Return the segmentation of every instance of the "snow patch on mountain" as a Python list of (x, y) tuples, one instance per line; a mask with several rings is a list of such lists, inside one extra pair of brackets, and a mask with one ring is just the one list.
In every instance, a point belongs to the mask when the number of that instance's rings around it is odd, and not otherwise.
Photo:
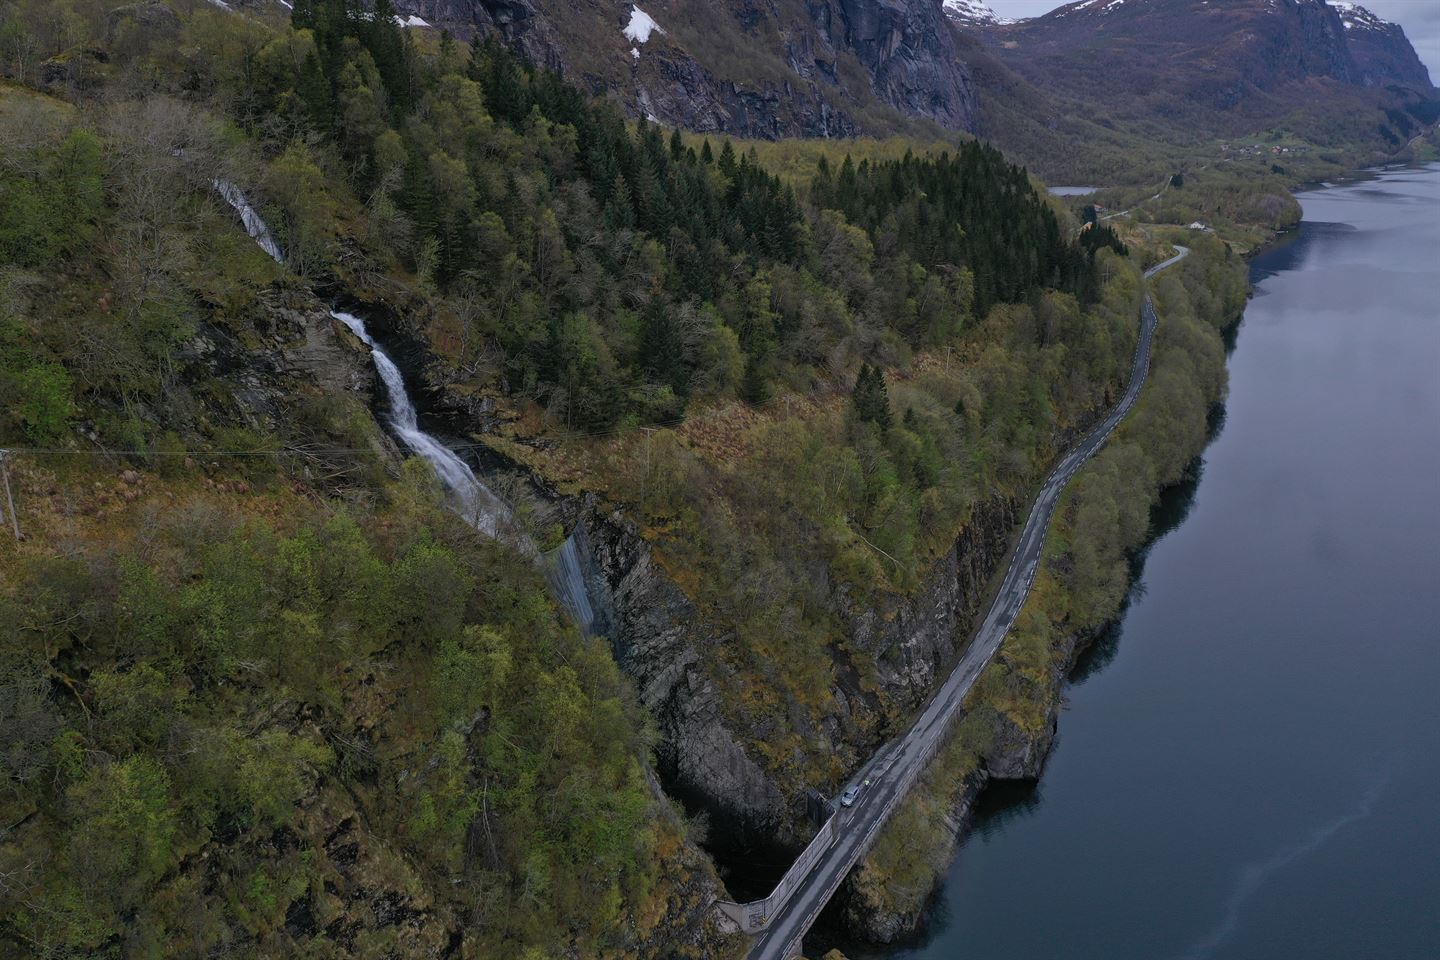
[(946, 14), (951, 20), (962, 23), (983, 24), (1007, 24), (1017, 22), (1015, 19), (999, 17), (983, 0), (944, 0), (943, 6)]
[(663, 35), (665, 32), (656, 21), (637, 6), (632, 4), (629, 23), (623, 30), (624, 36), (638, 46), (647, 43), (653, 33), (657, 32)]
[(1364, 29), (1378, 29), (1390, 26), (1389, 22), (1377, 16), (1363, 6), (1350, 0), (1326, 0), (1328, 6), (1336, 11), (1340, 16), (1343, 26), (1348, 30), (1359, 28)]

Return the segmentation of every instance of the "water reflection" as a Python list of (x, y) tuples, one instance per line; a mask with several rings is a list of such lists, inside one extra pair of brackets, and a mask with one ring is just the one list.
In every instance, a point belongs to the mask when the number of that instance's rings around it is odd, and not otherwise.
[[(976, 830), (953, 866), (923, 936), (898, 948), (845, 949), (856, 960), (1149, 960), (1187, 956), (1231, 960), (1433, 957), (1440, 938), (1440, 826), (1432, 807), (1440, 788), (1440, 659), (1435, 656), (1435, 624), (1440, 621), (1440, 501), (1434, 496), (1440, 463), (1440, 334), (1433, 299), (1440, 259), (1440, 164), (1421, 172), (1302, 196), (1306, 223), (1251, 264), (1259, 289), (1242, 327), (1229, 334), (1231, 388), (1227, 407), (1212, 413), (1201, 497), (1197, 469), (1159, 502), (1152, 518), (1155, 542), (1131, 560), (1145, 580), (1130, 594), (1119, 625), (1105, 632), (1079, 662), (1042, 792), (1022, 783), (999, 786), (982, 802)], [(1388, 778), (1378, 774), (1392, 750), (1399, 758)]]
[[(1069, 677), (1071, 685), (1081, 685), (1109, 665), (1117, 655), (1127, 613), (1133, 604), (1144, 597), (1145, 587), (1143, 576), (1145, 561), (1156, 544), (1185, 521), (1194, 503), (1204, 469), (1204, 459), (1197, 457), (1187, 468), (1185, 474), (1178, 483), (1163, 491), (1150, 516), (1151, 535), (1147, 543), (1130, 557), (1131, 585), (1116, 616), (1078, 657)], [(1218, 437), (1225, 423), (1225, 405), (1217, 404), (1212, 410), (1207, 423), (1207, 445)]]

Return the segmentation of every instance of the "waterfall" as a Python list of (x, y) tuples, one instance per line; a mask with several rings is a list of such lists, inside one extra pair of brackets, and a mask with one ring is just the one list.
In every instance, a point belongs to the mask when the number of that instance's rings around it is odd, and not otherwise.
[(417, 412), (409, 396), (401, 373), (392, 360), (369, 334), (362, 320), (350, 313), (332, 310), (331, 315), (342, 323), (370, 348), (376, 369), (383, 383), (388, 401), (389, 425), (402, 442), (431, 465), (453, 499), (455, 508), (467, 522), (486, 535), (509, 542), (533, 558), (539, 555), (532, 542), (520, 532), (507, 505), (481, 482), (469, 465), (451, 450), (419, 427)]
[(247, 233), (268, 254), (279, 263), (284, 264), (283, 252), (273, 237), (264, 221), (251, 205), (243, 192), (236, 184), (226, 180), (216, 179), (211, 182), (222, 197), (240, 216)]
[(596, 635), (596, 619), (583, 569), (581, 552), (577, 539), (583, 529), (577, 526), (576, 532), (567, 537), (561, 546), (545, 555), (544, 566), (546, 578), (555, 596), (571, 615), (576, 624), (587, 637)]
[[(506, 542), (540, 565), (555, 597), (586, 637), (595, 635), (596, 621), (584, 573), (581, 548), (577, 536), (584, 537), (579, 527), (560, 547), (544, 555), (521, 529), (508, 505), (481, 482), (469, 465), (453, 451), (419, 427), (418, 414), (398, 367), (369, 333), (362, 319), (350, 313), (331, 309), (331, 316), (343, 324), (370, 349), (374, 364), (386, 392), (389, 427), (404, 445), (431, 465), (450, 496), (452, 505), (465, 521), (485, 535)], [(223, 198), (239, 214), (248, 233), (276, 262), (284, 263), (283, 253), (266, 225), (239, 187), (226, 180), (211, 181)]]

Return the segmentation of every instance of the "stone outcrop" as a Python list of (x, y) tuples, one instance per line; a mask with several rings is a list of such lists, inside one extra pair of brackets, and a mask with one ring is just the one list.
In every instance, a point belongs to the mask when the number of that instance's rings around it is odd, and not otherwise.
[(956, 782), (941, 802), (945, 803), (943, 843), (924, 852), (934, 881), (912, 889), (899, 889), (892, 885), (880, 891), (863, 881), (863, 866), (853, 871), (839, 891), (842, 921), (852, 934), (871, 943), (893, 943), (914, 933), (925, 920), (933, 890), (955, 858), (972, 822), (975, 805), (985, 787), (995, 781), (1033, 781), (1039, 779), (1056, 738), (1060, 699), (1059, 690), (1089, 639), (1071, 635), (1060, 638), (1048, 684), (1054, 695), (1049, 697), (1043, 725), (1036, 731), (1025, 730), (1002, 714), (996, 714), (993, 742), (981, 759), (981, 767)]
[(612, 640), (619, 665), (632, 678), (661, 738), (656, 748), (657, 768), (669, 792), (712, 811), (728, 826), (759, 835), (785, 828), (787, 800), (724, 723), (719, 695), (703, 661), (706, 651), (724, 639), (711, 634), (681, 590), (656, 567), (647, 543), (621, 514), (591, 512), (580, 520), (602, 583), (612, 625)]
[(860, 648), (873, 654), (880, 667), (880, 677), (887, 699), (905, 712), (920, 706), (967, 644), (981, 603), (988, 598), (988, 583), (1006, 552), (1011, 534), (1021, 519), (1017, 504), (1009, 497), (995, 496), (979, 505), (949, 551), (935, 563), (922, 588), (904, 597), (869, 598), (859, 603), (837, 590), (835, 601), (848, 624), (850, 639)]
[[(628, 113), (702, 132), (720, 132), (755, 138), (798, 136), (850, 136), (867, 132), (863, 112), (883, 108), (955, 129), (975, 131), (978, 115), (975, 84), (957, 49), (954, 34), (938, 0), (737, 0), (720, 5), (726, 35), (715, 38), (715, 47), (741, 51), (765, 65), (763, 70), (740, 70), (709, 51), (685, 45), (681, 29), (653, 35), (648, 42), (634, 45), (621, 33), (631, 10), (631, 3), (573, 3), (569, 0), (399, 0), (396, 7), (463, 36), (493, 32), (536, 62), (557, 70), (598, 93), (617, 94)], [(663, 25), (668, 15), (681, 16), (684, 8), (659, 1), (641, 5)]]
[[(774, 781), (752, 752), (757, 731), (736, 729), (726, 718), (710, 652), (728, 639), (700, 616), (692, 603), (656, 564), (649, 545), (626, 517), (616, 512), (601, 512), (588, 504), (557, 507), (571, 525), (580, 529), (595, 567), (587, 573), (593, 594), (605, 608), (617, 661), (633, 682), (658, 731), (657, 767), (667, 791), (708, 814), (730, 834), (798, 847), (807, 837), (803, 793)], [(924, 585), (912, 594), (856, 603), (839, 591), (833, 595), (847, 626), (848, 639), (875, 655), (887, 709), (899, 715), (919, 706), (967, 643), (990, 580), (1003, 560), (1018, 513), (1014, 501), (998, 496), (979, 505), (951, 549), (934, 566)], [(842, 681), (835, 699), (843, 708), (861, 695)], [(838, 742), (845, 728), (837, 720), (827, 733)], [(862, 755), (877, 744), (850, 744)]]
[(1399, 25), (1382, 19), (1361, 5), (1345, 0), (1329, 0), (1329, 5), (1336, 10), (1345, 31), (1345, 38), (1358, 72), (1358, 81), (1368, 86), (1400, 85), (1418, 91), (1433, 90), (1429, 72)]
[(366, 406), (374, 406), (376, 394), (375, 374), (368, 349), (333, 319), (325, 306), (310, 295), (272, 289), (262, 294), (250, 305), (248, 322), (258, 339), (243, 343), (225, 327), (210, 323), (201, 324), (192, 338), (182, 346), (177, 356), (183, 366), (182, 380), (188, 385), (200, 385), (209, 377), (223, 377), (240, 412), (255, 426), (271, 430), (293, 418), (289, 411), (296, 398), (308, 391), (337, 396), (355, 396)]

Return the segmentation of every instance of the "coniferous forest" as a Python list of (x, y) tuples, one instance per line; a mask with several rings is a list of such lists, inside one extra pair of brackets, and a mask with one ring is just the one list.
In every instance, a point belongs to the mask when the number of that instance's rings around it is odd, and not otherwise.
[[(303, 127), (336, 150), (352, 189), (388, 220), (375, 253), (431, 280), (442, 293), (462, 295), (488, 323), (510, 389), (552, 405), (571, 428), (675, 419), (696, 386), (763, 400), (773, 379), (815, 362), (814, 341), (838, 338), (854, 316), (917, 347), (932, 346), (958, 331), (965, 316), (1048, 287), (1094, 299), (1096, 287), (1087, 251), (1063, 237), (1057, 219), (1025, 175), (994, 149), (970, 142), (948, 155), (878, 165), (846, 163), (834, 176), (822, 165), (807, 202), (727, 141), (694, 145), (643, 120), (631, 125), (613, 105), (588, 99), (553, 73), (528, 65), (492, 38), (461, 49), (446, 38), (432, 57), (421, 56), (380, 7), (372, 19), (344, 0), (297, 4), (285, 56), (260, 54), (266, 81), (236, 109), (257, 136), (294, 139)], [(845, 263), (844, 225), (866, 231), (883, 275), (884, 295), (842, 289), (845, 302), (832, 309), (833, 281), (870, 264)], [(916, 318), (903, 305), (943, 290), (954, 309)], [(782, 286), (782, 310), (756, 302)], [(819, 217), (822, 210), (840, 211), (845, 221)]]

